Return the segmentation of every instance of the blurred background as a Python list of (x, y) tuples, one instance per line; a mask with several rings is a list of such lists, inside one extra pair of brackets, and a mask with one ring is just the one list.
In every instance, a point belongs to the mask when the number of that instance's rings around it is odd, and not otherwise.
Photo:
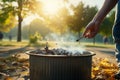
[[(78, 38), (79, 38), (87, 24), (89, 23), (96, 13), (101, 7), (104, 0), (61, 0), (57, 1), (59, 0), (0, 0), (0, 30), (1, 34), (3, 34), (2, 40), (7, 40), (11, 41), (14, 40), (18, 42), (22, 42), (24, 40), (30, 40), (30, 37), (33, 36), (37, 35), (41, 38), (38, 40), (45, 41), (47, 40), (52, 41), (74, 41)], [(111, 30), (114, 22), (114, 17), (115, 13), (114, 8), (107, 16), (101, 25), (101, 29), (98, 35), (93, 39), (83, 39), (80, 41), (87, 42), (97, 42), (101, 43), (105, 42), (105, 36), (107, 39), (106, 41), (111, 44), (113, 44), (112, 34)]]

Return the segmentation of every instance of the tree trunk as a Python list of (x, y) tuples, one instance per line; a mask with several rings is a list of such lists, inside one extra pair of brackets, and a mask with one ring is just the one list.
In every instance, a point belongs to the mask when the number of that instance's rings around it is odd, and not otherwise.
[(18, 0), (18, 11), (19, 9), (18, 14), (18, 29), (17, 42), (21, 42), (22, 41), (22, 37), (21, 26), (23, 19), (22, 18), (22, 14), (21, 16), (22, 12), (23, 4), (22, 0)]
[(22, 36), (21, 38), (22, 35), (21, 30), (22, 18), (21, 20), (20, 15), (18, 15), (18, 19), (19, 17), (18, 22), (18, 33), (17, 38), (17, 42), (21, 42), (22, 40)]

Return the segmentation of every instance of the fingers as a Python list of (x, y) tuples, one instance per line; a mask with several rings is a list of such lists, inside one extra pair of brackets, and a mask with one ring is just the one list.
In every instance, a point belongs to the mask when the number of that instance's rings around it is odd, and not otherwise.
[(83, 37), (88, 38), (92, 38), (96, 36), (97, 32), (87, 31), (85, 31), (83, 35)]
[(91, 32), (87, 37), (87, 38), (91, 38), (95, 37), (97, 33), (95, 32)]
[(95, 24), (95, 22), (90, 22), (86, 27), (86, 28), (83, 34), (83, 37), (87, 38), (91, 38), (95, 37), (98, 32), (99, 28), (98, 25)]

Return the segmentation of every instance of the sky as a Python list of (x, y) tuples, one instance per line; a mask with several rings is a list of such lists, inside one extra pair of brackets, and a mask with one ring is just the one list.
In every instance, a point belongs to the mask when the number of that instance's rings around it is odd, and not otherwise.
[[(76, 5), (81, 1), (88, 5), (92, 6), (96, 6), (95, 5), (99, 8), (100, 8), (105, 0), (68, 0), (69, 2)], [(46, 3), (59, 3), (57, 2), (63, 3), (64, 0), (39, 0)]]
[(70, 0), (70, 3), (75, 4), (75, 5), (79, 3), (78, 2), (82, 1), (83, 2), (87, 5), (94, 6), (96, 6), (100, 9), (102, 5), (105, 0)]

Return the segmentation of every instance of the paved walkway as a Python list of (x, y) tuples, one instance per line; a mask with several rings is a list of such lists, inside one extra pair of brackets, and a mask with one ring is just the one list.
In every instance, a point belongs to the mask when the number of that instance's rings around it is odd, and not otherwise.
[(0, 57), (5, 57), (9, 56), (13, 54), (21, 53), (25, 53), (26, 51), (34, 49), (33, 47), (6, 47), (0, 46)]
[(115, 49), (109, 48), (98, 48), (94, 47), (90, 47), (85, 49), (88, 49), (86, 50), (93, 51), (96, 55), (93, 57), (103, 58), (107, 58), (112, 62), (116, 64), (117, 62), (116, 63), (115, 53)]

